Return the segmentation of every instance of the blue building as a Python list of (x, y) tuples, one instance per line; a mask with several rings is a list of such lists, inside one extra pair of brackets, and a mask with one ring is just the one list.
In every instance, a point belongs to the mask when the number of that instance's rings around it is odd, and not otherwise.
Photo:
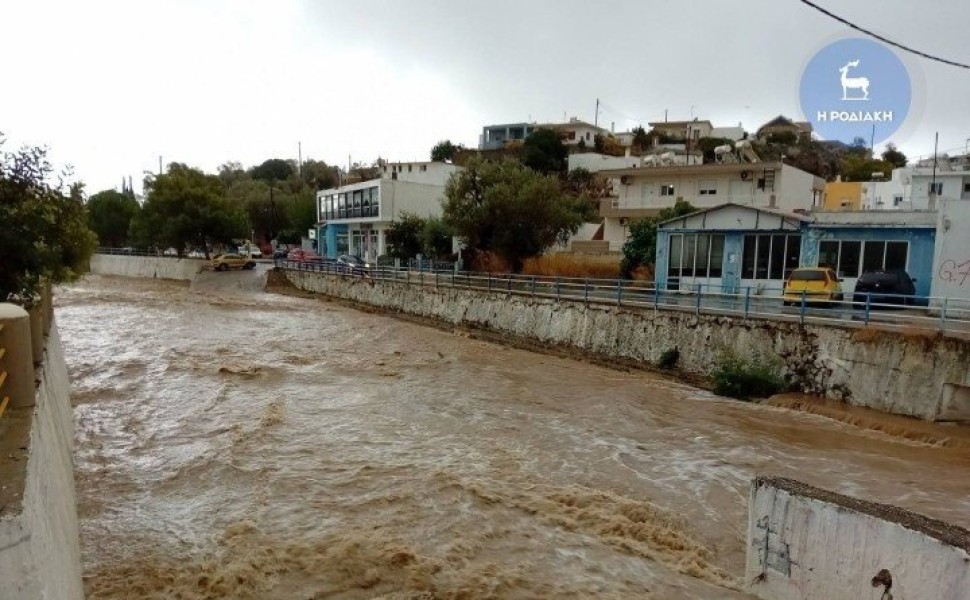
[(668, 289), (695, 289), (700, 285), (704, 291), (732, 293), (748, 288), (765, 295), (779, 295), (786, 279), (795, 268), (805, 266), (831, 266), (843, 281), (843, 289), (851, 291), (862, 272), (878, 269), (904, 269), (915, 279), (917, 295), (929, 295), (932, 283), (934, 249), (936, 236), (936, 213), (928, 211), (908, 211), (818, 212), (808, 215), (728, 203), (665, 221), (658, 226), (655, 280), (659, 286)]

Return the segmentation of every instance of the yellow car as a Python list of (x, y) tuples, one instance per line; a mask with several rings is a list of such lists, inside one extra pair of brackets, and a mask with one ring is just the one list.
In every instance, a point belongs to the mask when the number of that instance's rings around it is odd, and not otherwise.
[(226, 271), (234, 268), (250, 270), (256, 267), (256, 263), (251, 258), (238, 254), (227, 253), (217, 255), (212, 259), (210, 264), (213, 269), (219, 271)]
[(841, 289), (840, 281), (836, 274), (831, 268), (817, 267), (795, 269), (786, 281), (783, 294), (783, 304), (787, 306), (791, 304), (800, 304), (804, 296), (805, 303), (822, 302), (838, 302), (843, 300), (843, 293)]

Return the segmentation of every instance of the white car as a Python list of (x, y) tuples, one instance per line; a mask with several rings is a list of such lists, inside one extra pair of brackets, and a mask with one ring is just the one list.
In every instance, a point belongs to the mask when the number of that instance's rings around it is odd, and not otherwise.
[(262, 258), (262, 252), (257, 246), (253, 245), (243, 245), (238, 248), (239, 254), (253, 258)]

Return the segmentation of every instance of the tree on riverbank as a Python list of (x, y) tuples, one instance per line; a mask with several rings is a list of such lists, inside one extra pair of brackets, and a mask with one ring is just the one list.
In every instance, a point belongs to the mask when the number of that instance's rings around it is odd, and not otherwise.
[(589, 202), (585, 197), (574, 197), (563, 193), (558, 178), (553, 175), (542, 175), (516, 161), (489, 162), (473, 158), (462, 172), (455, 174), (446, 185), (442, 221), (453, 229), (456, 235), (463, 238), (472, 253), (495, 252), (516, 272), (520, 272), (525, 259), (540, 255), (557, 242), (565, 243), (580, 227)]
[[(54, 169), (47, 159), (46, 150), (41, 148), (24, 148), (14, 152), (0, 152), (0, 301), (16, 298), (28, 299), (39, 291), (41, 279), (46, 277), (55, 283), (71, 280), (86, 269), (98, 239), (88, 227), (83, 198), (83, 184), (74, 184), (65, 190), (62, 180), (54, 185)], [(0, 134), (0, 148), (4, 141)]]
[(141, 208), (133, 194), (129, 192), (121, 192), (111, 189), (99, 192), (91, 196), (87, 202), (88, 225), (97, 236), (100, 246), (113, 247), (122, 247), (128, 245), (128, 233), (131, 221)]
[(204, 249), (208, 259), (208, 245), (214, 243), (229, 243), (234, 239), (250, 237), (246, 216), (240, 208), (228, 200), (224, 184), (218, 176), (206, 174), (199, 170), (177, 163), (172, 163), (165, 174), (150, 177), (145, 180), (146, 200), (142, 210), (131, 222), (131, 236), (140, 247), (173, 247), (181, 253), (188, 246), (195, 246)]

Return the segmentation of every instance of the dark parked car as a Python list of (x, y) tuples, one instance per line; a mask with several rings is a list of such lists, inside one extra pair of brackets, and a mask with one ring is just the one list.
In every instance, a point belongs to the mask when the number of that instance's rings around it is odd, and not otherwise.
[(914, 303), (915, 287), (912, 279), (904, 270), (877, 270), (864, 273), (857, 282), (854, 292), (853, 301), (858, 305), (866, 303), (867, 293), (871, 304), (891, 304), (906, 305)]
[(366, 274), (373, 265), (367, 262), (360, 257), (349, 255), (341, 255), (337, 257), (336, 262), (337, 266), (340, 271), (356, 274)]

